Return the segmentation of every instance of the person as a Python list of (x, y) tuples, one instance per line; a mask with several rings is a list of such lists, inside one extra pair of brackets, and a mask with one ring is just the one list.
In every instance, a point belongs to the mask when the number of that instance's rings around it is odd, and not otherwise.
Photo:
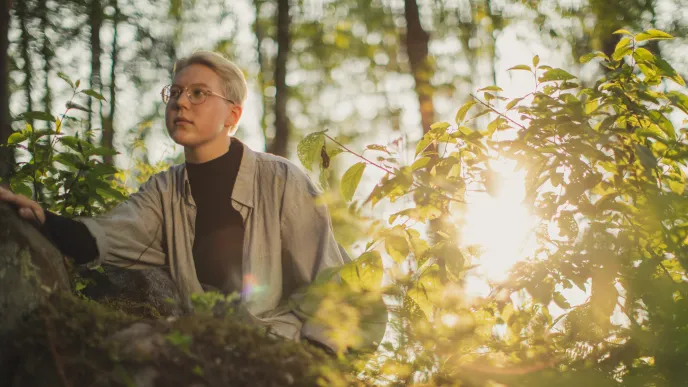
[(334, 238), (330, 219), (326, 207), (316, 202), (318, 192), (306, 174), (298, 167), (284, 158), (252, 150), (234, 136), (247, 98), (247, 83), (241, 71), (234, 63), (214, 52), (198, 51), (177, 61), (173, 70), (173, 83), (162, 89), (167, 131), (173, 140), (184, 147), (185, 162), (153, 176), (125, 201), (104, 215), (92, 218), (68, 219), (43, 210), (39, 204), (0, 187), (0, 200), (13, 203), (22, 217), (39, 223), (64, 254), (73, 257), (79, 264), (91, 261), (131, 268), (167, 267), (184, 300), (189, 300), (191, 295), (213, 289), (226, 293), (239, 292), (242, 305), (256, 324), (266, 326), (279, 335), (297, 341), (305, 339), (333, 350), (338, 350), (320, 325), (298, 308), (298, 301), (303, 295), (302, 289), (312, 282), (319, 272), (340, 266), (349, 259)]

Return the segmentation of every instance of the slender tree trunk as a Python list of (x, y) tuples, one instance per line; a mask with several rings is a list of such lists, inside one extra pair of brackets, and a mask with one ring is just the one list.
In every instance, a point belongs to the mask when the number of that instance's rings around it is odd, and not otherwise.
[(269, 100), (265, 94), (266, 84), (266, 79), (265, 75), (268, 73), (266, 59), (263, 54), (262, 49), (263, 51), (262, 45), (265, 38), (265, 32), (262, 25), (262, 20), (260, 17), (261, 10), (264, 0), (253, 0), (256, 16), (254, 24), (254, 32), (257, 42), (256, 49), (259, 68), (257, 81), (260, 89), (263, 113), (261, 115), (260, 124), (265, 140), (267, 147), (268, 141), (268, 134), (267, 113), (269, 104)]
[[(103, 12), (100, 0), (91, 0), (89, 17), (90, 31), (91, 65), (90, 88), (102, 94), (101, 73), (101, 65), (100, 58), (102, 50), (100, 36), (100, 31), (103, 21)], [(96, 109), (94, 108), (94, 98), (88, 97), (88, 105), (90, 110), (88, 124), (88, 129), (92, 130), (94, 125), (93, 120), (93, 114)], [(98, 99), (95, 103), (99, 105), (99, 114), (102, 122), (102, 104)]]
[(406, 39), (406, 47), (411, 69), (415, 82), (415, 90), (419, 101), (423, 133), (428, 132), (434, 120), (434, 110), (433, 97), (434, 91), (430, 81), (433, 74), (433, 69), (429, 59), (429, 34), (424, 30), (420, 20), (419, 9), (416, 0), (404, 0), (405, 7), (404, 10), (407, 28)]
[(278, 48), (275, 69), (275, 85), (276, 89), (275, 104), (275, 138), (268, 148), (268, 152), (282, 156), (287, 156), (287, 147), (290, 135), (290, 125), (287, 113), (287, 104), (289, 96), (289, 91), (286, 82), (288, 53), (290, 48), (290, 14), (289, 16), (290, 7), (289, 0), (278, 0), (278, 8), (276, 17), (277, 21), (277, 40)]
[[(110, 92), (109, 99), (110, 107), (108, 116), (103, 120), (103, 133), (101, 142), (101, 146), (112, 149), (114, 147), (113, 143), (114, 137), (114, 119), (116, 108), (116, 69), (118, 62), (119, 47), (118, 46), (118, 27), (120, 15), (118, 0), (113, 0), (112, 4), (114, 8), (113, 23), (113, 34), (110, 79)], [(103, 159), (104, 162), (113, 166), (114, 161), (112, 156), (106, 155)]]
[[(6, 144), (11, 132), (11, 123), (9, 107), (9, 68), (8, 49), (9, 45), (8, 38), (11, 0), (0, 0), (5, 4), (4, 8), (0, 9), (0, 145)], [(14, 161), (13, 152), (9, 149), (0, 146), (0, 178), (4, 183), (12, 171)]]
[[(24, 62), (23, 69), (25, 78), (24, 79), (23, 86), (26, 96), (26, 104), (25, 111), (33, 111), (33, 102), (31, 94), (32, 90), (33, 70), (32, 71), (30, 52), (30, 43), (33, 38), (29, 35), (27, 23), (29, 18), (28, 5), (26, 1), (18, 1), (16, 7), (16, 11), (19, 21), (21, 34), (20, 41), (20, 48), (22, 60)], [(29, 124), (34, 125), (31, 120)]]
[[(52, 43), (49, 39), (48, 34), (49, 23), (48, 16), (48, 4), (47, 0), (42, 0), (39, 6), (40, 16), (40, 21), (41, 31), (43, 31), (43, 40), (41, 50), (41, 54), (44, 61), (44, 95), (43, 99), (44, 111), (48, 112), (52, 112), (52, 97), (51, 88), (49, 84), (52, 67), (52, 62), (54, 55), (52, 48)], [(50, 123), (45, 123), (49, 127)], [(48, 138), (48, 142), (50, 142), (50, 138)]]

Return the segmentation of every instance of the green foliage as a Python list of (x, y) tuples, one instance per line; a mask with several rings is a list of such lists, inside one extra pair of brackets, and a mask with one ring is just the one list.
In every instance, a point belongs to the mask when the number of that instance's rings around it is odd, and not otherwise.
[[(518, 65), (511, 69), (533, 72), (536, 88), (523, 98), (505, 99), (492, 94), (502, 90), (494, 85), (481, 90), (485, 99), (472, 98), (457, 111), (456, 126), (437, 122), (415, 147), (415, 158), (406, 165), (400, 160), (377, 162), (342, 147), (362, 160), (343, 174), (341, 193), (348, 200), (356, 189), (365, 166), (380, 168), (385, 174), (362, 205), (375, 206), (385, 199), (403, 208), (387, 219), (387, 226), (372, 230), (366, 252), (340, 271), (348, 287), (387, 294), (394, 317), (395, 341), (382, 344), (382, 352), (361, 371), (372, 380), (402, 385), (420, 381), (436, 384), (490, 385), (491, 381), (516, 386), (563, 384), (568, 385), (680, 385), (685, 382), (684, 367), (688, 354), (680, 333), (688, 329), (686, 255), (688, 240), (688, 199), (685, 194), (688, 153), (687, 129), (688, 96), (670, 84), (686, 85), (671, 65), (642, 46), (647, 41), (670, 38), (665, 32), (650, 30), (635, 35), (624, 30), (612, 56), (597, 52), (581, 57), (581, 63), (596, 60), (609, 70), (590, 87), (582, 87), (577, 78), (565, 70), (540, 64), (538, 56), (531, 65)], [(527, 173), (525, 205), (540, 219), (534, 232), (540, 244), (527, 260), (515, 264), (506, 280), (495, 285), (489, 297), (476, 300), (464, 297), (465, 276), (480, 260), (480, 252), (464, 244), (456, 224), (433, 225), (440, 219), (460, 218), (467, 211), (466, 196), (467, 189), (498, 190), (490, 162), (494, 157), (513, 160)], [(582, 304), (572, 306), (564, 290), (576, 287), (590, 294)], [(391, 258), (390, 286), (381, 287), (381, 255)], [(313, 134), (300, 144), (300, 154), (317, 155)], [(491, 116), (484, 128), (465, 127), (476, 117)], [(308, 166), (318, 160), (307, 157)], [(503, 102), (509, 115), (499, 109)]]
[[(69, 115), (70, 110), (87, 110), (74, 101), (81, 94), (101, 99), (105, 98), (91, 89), (78, 89), (79, 81), (73, 83), (67, 75), (60, 73), (59, 76), (72, 87), (72, 96), (66, 105), (66, 111), (58, 117), (49, 112), (34, 111), (21, 114), (18, 118), (26, 121), (24, 128), (11, 134), (6, 146), (18, 152), (20, 156), (14, 170), (9, 179), (9, 185), (13, 191), (31, 198), (39, 202), (47, 209), (66, 216), (93, 215), (105, 211), (126, 197), (126, 192), (116, 181), (113, 176), (119, 171), (114, 167), (101, 161), (103, 156), (111, 156), (118, 154), (113, 149), (93, 145), (93, 131), (80, 131), (82, 121)], [(47, 129), (36, 129), (29, 122), (46, 121)]]

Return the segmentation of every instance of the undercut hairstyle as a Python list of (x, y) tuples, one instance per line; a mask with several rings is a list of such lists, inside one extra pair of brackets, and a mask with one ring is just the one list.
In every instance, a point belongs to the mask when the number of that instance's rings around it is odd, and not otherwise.
[(178, 59), (175, 63), (173, 69), (173, 78), (183, 69), (193, 64), (198, 64), (205, 65), (218, 74), (222, 81), (225, 97), (231, 100), (238, 105), (242, 107), (247, 98), (248, 90), (246, 78), (240, 68), (234, 63), (220, 54), (210, 51), (199, 50), (192, 53), (190, 56)]

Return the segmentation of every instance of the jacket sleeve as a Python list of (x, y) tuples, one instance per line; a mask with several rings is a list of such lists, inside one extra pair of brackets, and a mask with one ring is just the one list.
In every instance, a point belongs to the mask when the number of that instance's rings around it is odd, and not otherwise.
[[(293, 306), (292, 312), (304, 323), (301, 329), (301, 337), (317, 341), (326, 345), (334, 350), (338, 350), (325, 333), (325, 328), (315, 321), (312, 314), (301, 307), (303, 303), (307, 286), (312, 283), (319, 274), (323, 274), (330, 269), (340, 267), (348, 257), (336, 242), (333, 234), (331, 222), (326, 205), (317, 202), (318, 191), (308, 177), (296, 167), (291, 167), (289, 171), (288, 177), (285, 183), (285, 192), (283, 198), (281, 221), (281, 232), (283, 263), (292, 267), (282, 267), (285, 272), (293, 274), (291, 281), (297, 291), (288, 296)], [(338, 275), (331, 279), (339, 282)]]
[(163, 250), (163, 228), (162, 201), (156, 175), (143, 184), (136, 193), (132, 194), (129, 198), (107, 213), (101, 216), (75, 219), (84, 224), (95, 239), (98, 251), (97, 264), (105, 263), (122, 267), (141, 269), (153, 266), (161, 266), (165, 264), (165, 254)]

